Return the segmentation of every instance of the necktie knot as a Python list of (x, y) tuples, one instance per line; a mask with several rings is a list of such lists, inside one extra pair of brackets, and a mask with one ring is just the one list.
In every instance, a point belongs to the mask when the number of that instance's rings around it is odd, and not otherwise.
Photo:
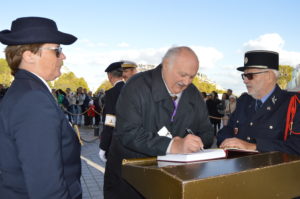
[(177, 100), (177, 96), (175, 95), (176, 96), (171, 96), (172, 100), (175, 101)]

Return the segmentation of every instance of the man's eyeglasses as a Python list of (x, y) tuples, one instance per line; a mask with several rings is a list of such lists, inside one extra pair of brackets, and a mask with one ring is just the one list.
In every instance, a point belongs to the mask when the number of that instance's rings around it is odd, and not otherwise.
[(43, 47), (38, 49), (45, 50), (54, 50), (57, 58), (59, 58), (62, 52), (62, 47), (58, 46), (59, 47)]
[(254, 77), (254, 75), (268, 72), (269, 71), (264, 71), (260, 72), (248, 73), (245, 73), (241, 74), (243, 81), (245, 77), (249, 80), (252, 80)]

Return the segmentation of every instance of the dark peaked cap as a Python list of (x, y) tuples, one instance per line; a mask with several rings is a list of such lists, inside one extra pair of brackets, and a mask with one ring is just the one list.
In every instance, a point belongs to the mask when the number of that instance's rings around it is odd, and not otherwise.
[(245, 53), (244, 62), (244, 66), (236, 68), (238, 69), (236, 70), (243, 71), (250, 68), (266, 69), (270, 69), (279, 70), (279, 55), (277, 52), (271, 51), (261, 50), (258, 50), (254, 51), (249, 51)]
[(121, 72), (121, 66), (122, 68), (123, 61), (119, 61), (121, 62), (116, 62), (112, 63), (106, 68), (105, 72), (111, 72), (115, 70), (118, 70), (118, 68)]

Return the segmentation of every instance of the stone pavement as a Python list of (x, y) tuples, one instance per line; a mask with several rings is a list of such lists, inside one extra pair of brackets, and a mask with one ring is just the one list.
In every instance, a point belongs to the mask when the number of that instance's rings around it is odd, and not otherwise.
[(98, 155), (99, 149), (99, 138), (94, 136), (94, 129), (84, 128), (80, 128), (80, 133), (83, 140), (85, 140), (82, 147), (81, 152), (82, 172), (82, 176), (81, 181), (83, 192), (83, 199), (103, 199), (103, 185), (104, 171), (105, 165), (100, 159)]

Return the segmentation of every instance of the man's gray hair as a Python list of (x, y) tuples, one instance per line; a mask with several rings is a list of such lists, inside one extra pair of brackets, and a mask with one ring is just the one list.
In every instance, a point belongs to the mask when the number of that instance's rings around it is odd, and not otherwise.
[(186, 46), (180, 46), (176, 47), (173, 47), (168, 50), (162, 59), (162, 62), (166, 61), (164, 60), (169, 60), (170, 66), (171, 66), (174, 59), (174, 57), (175, 57), (183, 51), (181, 50), (186, 50), (190, 52), (195, 55), (196, 59), (197, 57), (197, 56), (195, 52), (190, 48)]
[(276, 78), (277, 81), (280, 77), (280, 72), (278, 70), (270, 69), (270, 72), (271, 70), (274, 74)]

